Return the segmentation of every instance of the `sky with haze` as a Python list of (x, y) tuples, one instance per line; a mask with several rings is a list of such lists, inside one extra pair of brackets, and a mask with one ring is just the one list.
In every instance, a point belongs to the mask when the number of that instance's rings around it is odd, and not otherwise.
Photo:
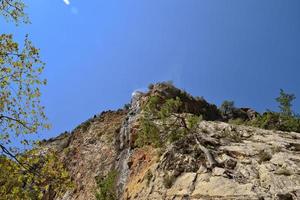
[(53, 127), (50, 131), (43, 132), (42, 139), (55, 136), (62, 132), (71, 130), (90, 117), (104, 110), (121, 108), (130, 101), (133, 90), (144, 90), (149, 83), (173, 79), (174, 84), (196, 96), (202, 96), (210, 102), (220, 105), (224, 99), (234, 100), (237, 106), (251, 107), (261, 112), (268, 108), (274, 110), (278, 109), (275, 100), (282, 88), (298, 97), (294, 103), (294, 110), (300, 114), (300, 0), (92, 0), (88, 1), (78, 0), (26, 0), (27, 10), (32, 24), (16, 26), (1, 19), (1, 32), (14, 34), (16, 39), (21, 42), (27, 32), (36, 46), (41, 49), (42, 60), (47, 64), (44, 75), (48, 80), (48, 85), (42, 89), (42, 102), (46, 107), (46, 112)]

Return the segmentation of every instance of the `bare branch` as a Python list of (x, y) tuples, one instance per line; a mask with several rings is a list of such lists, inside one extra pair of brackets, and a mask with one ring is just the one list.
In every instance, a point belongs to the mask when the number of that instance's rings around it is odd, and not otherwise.
[(211, 169), (215, 167), (217, 164), (218, 166), (218, 163), (213, 156), (209, 150), (201, 144), (196, 134), (194, 134), (194, 137), (196, 142), (203, 153), (204, 153), (207, 160), (208, 161), (210, 166), (208, 167)]

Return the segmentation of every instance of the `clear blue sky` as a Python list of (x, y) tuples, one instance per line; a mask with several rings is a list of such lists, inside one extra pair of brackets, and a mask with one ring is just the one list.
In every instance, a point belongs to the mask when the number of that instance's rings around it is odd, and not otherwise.
[(48, 79), (48, 84), (43, 90), (43, 103), (46, 107), (47, 114), (53, 127), (50, 131), (44, 132), (42, 138), (54, 136), (66, 130), (71, 130), (77, 125), (93, 115), (105, 110), (119, 108), (129, 101), (133, 89), (146, 88), (149, 83), (165, 80), (173, 80), (176, 85), (195, 95), (203, 96), (209, 101), (219, 105), (224, 99), (233, 99), (237, 106), (249, 106), (263, 112), (266, 108), (276, 109), (274, 98), (278, 95), (280, 87), (296, 94), (297, 98), (294, 109), (300, 113), (300, 0), (131, 0), (93, 0), (89, 1), (71, 0), (68, 6), (61, 0), (27, 0), (28, 10), (32, 24), (16, 27), (1, 20), (1, 32), (12, 32), (20, 40), (27, 32), (37, 47), (41, 48), (41, 55), (47, 66), (44, 76)]

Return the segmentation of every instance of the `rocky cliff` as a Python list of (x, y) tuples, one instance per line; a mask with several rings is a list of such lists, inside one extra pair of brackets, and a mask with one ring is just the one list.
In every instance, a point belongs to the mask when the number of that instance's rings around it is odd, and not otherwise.
[[(56, 138), (44, 142), (45, 147), (55, 149), (70, 173), (75, 184), (75, 188), (67, 192), (62, 199), (67, 200), (81, 200), (96, 199), (96, 193), (100, 191), (99, 183), (107, 178), (111, 171), (115, 172), (113, 183), (109, 191), (113, 193), (107, 199), (168, 200), (221, 199), (278, 199), (287, 200), (300, 199), (300, 133), (265, 130), (248, 126), (239, 126), (222, 122), (222, 118), (216, 106), (208, 103), (202, 98), (195, 98), (169, 84), (157, 84), (150, 87), (149, 93), (135, 93), (129, 109), (104, 112), (86, 121), (70, 133), (65, 133)], [(163, 146), (158, 147), (152, 144), (140, 146), (136, 145), (136, 140), (141, 132), (141, 121), (143, 117), (146, 103), (153, 96), (158, 96), (161, 100), (179, 97), (183, 103), (175, 113), (183, 119), (190, 115), (202, 116), (202, 120), (197, 121), (193, 129), (186, 132), (184, 136), (172, 141), (166, 141)], [(162, 127), (166, 124), (159, 119), (152, 119), (159, 128), (159, 140), (164, 141), (166, 133)], [(106, 199), (102, 195), (98, 199)], [(167, 118), (167, 123), (172, 120)]]

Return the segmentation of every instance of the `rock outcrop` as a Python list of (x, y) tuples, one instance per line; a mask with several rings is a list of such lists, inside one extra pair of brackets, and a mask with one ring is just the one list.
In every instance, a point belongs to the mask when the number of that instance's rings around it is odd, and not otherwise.
[[(146, 151), (144, 156), (140, 156), (139, 164), (136, 168), (139, 168), (139, 173), (135, 168), (133, 176), (138, 178), (129, 179), (128, 188), (125, 193), (126, 199), (225, 199), (299, 199), (300, 191), (300, 154), (299, 150), (300, 140), (300, 133), (289, 133), (263, 130), (250, 127), (239, 126), (235, 126), (220, 122), (210, 122), (204, 121), (199, 123), (197, 130), (197, 134), (204, 135), (204, 140), (200, 142), (209, 149), (218, 163), (215, 167), (209, 168), (207, 159), (196, 143), (192, 135), (186, 137), (174, 143), (160, 156), (156, 156), (146, 159), (148, 154)], [(147, 180), (146, 172), (152, 174), (151, 179)], [(156, 162), (151, 161), (156, 158)], [(139, 185), (137, 189), (134, 185)]]
[[(112, 170), (117, 170), (118, 174), (114, 188), (116, 199), (137, 200), (192, 200), (201, 199), (205, 200), (254, 199), (260, 200), (264, 199), (293, 200), (300, 199), (300, 133), (273, 131), (246, 126), (231, 125), (220, 121), (221, 117), (216, 106), (208, 103), (203, 98), (195, 98), (180, 90), (170, 85), (162, 84), (156, 84), (146, 93), (136, 93), (133, 97), (130, 108), (126, 110), (104, 112), (82, 124), (70, 133), (66, 133), (54, 139), (44, 142), (45, 147), (56, 149), (70, 173), (75, 184), (75, 188), (64, 195), (63, 200), (80, 200), (95, 199), (95, 193), (98, 189), (96, 179), (103, 179)], [(174, 142), (169, 143), (160, 149), (150, 146), (137, 147), (133, 145), (134, 138), (139, 134), (139, 122), (143, 112), (143, 106), (149, 97), (157, 94), (162, 98), (171, 98), (180, 97), (183, 103), (180, 113), (184, 115), (189, 114), (203, 115), (205, 120), (199, 121), (193, 131)], [(255, 112), (250, 109), (243, 109), (249, 118), (254, 117)]]

